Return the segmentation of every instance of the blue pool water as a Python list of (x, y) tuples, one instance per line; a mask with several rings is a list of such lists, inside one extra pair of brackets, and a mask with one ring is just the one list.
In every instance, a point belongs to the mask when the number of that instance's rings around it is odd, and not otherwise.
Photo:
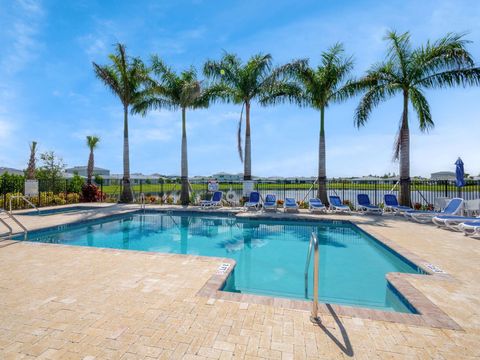
[(48, 209), (42, 209), (40, 208), (38, 212), (35, 210), (22, 213), (18, 215), (25, 215), (29, 216), (31, 215), (42, 216), (46, 216), (50, 215), (68, 213), (82, 211), (99, 209), (99, 207), (89, 206), (75, 206), (71, 207), (63, 207)]
[[(190, 254), (233, 258), (238, 263), (223, 290), (299, 299), (304, 299), (304, 270), (310, 235), (312, 231), (317, 233), (320, 245), (320, 273), (319, 296), (322, 302), (352, 305), (391, 311), (410, 312), (416, 311), (405, 304), (388, 285), (385, 276), (389, 272), (418, 273), (418, 268), (390, 250), (349, 222), (331, 221), (304, 221), (250, 220), (224, 215), (184, 213), (137, 213), (70, 226), (65, 229), (29, 233), (29, 241), (34, 241), (84, 246), (152, 251), (167, 253)], [(308, 297), (311, 298), (311, 277)]]

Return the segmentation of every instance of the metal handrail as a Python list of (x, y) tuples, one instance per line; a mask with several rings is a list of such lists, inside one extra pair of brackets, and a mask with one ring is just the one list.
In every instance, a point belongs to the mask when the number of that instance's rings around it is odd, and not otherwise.
[(8, 237), (10, 238), (13, 232), (13, 231), (12, 227), (1, 218), (0, 217), (0, 222), (4, 224), (7, 227), (8, 231)]
[[(12, 214), (2, 209), (0, 209), (0, 213), (4, 213), (11, 219), (23, 230), (24, 234), (24, 240), (27, 240), (28, 234), (28, 229)], [(2, 222), (5, 223), (5, 222), (2, 218)], [(9, 227), (8, 224), (7, 227)]]
[(140, 195), (140, 208), (144, 210), (145, 210), (145, 194), (142, 192)]
[(13, 195), (15, 196), (11, 196), (9, 200), (9, 211), (11, 215), (12, 213), (12, 199), (17, 198), (22, 199), (29, 205), (37, 211), (38, 214), (40, 211), (37, 207), (24, 196), (22, 195)]
[(313, 290), (313, 297), (312, 310), (310, 318), (311, 322), (317, 323), (321, 321), (318, 315), (318, 295), (319, 273), (319, 259), (318, 238), (316, 234), (312, 232), (309, 243), (309, 245), (305, 267), (305, 297), (308, 298), (308, 275), (309, 267), (311, 259), (312, 249), (314, 253), (314, 261)]

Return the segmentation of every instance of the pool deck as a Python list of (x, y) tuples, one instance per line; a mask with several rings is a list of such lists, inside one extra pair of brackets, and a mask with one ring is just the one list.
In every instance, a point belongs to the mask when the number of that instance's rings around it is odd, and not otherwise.
[[(434, 311), (422, 320), (411, 322), (383, 314), (372, 315), (368, 310), (334, 306), (321, 306), (321, 325), (310, 323), (308, 307), (303, 310), (290, 301), (260, 300), (254, 296), (228, 298), (217, 291), (218, 284), (225, 275), (218, 272), (219, 266), (230, 260), (205, 257), (10, 241), (0, 241), (0, 359), (38, 358), (47, 359), (208, 359), (248, 358), (253, 359), (345, 359), (480, 359), (480, 240), (427, 225), (413, 223), (395, 216), (335, 215), (315, 215), (319, 219), (349, 220), (423, 267), (432, 264), (444, 272), (436, 275), (392, 275), (394, 284), (414, 292), (409, 295)], [(45, 216), (18, 216), (30, 230), (87, 220), (134, 210), (139, 206), (116, 206), (93, 210)], [(303, 212), (290, 217), (312, 217)]]

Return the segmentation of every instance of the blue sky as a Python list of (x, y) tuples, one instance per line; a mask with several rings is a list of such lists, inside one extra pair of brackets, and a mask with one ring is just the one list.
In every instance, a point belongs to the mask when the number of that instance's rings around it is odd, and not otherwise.
[[(28, 142), (38, 140), (40, 152), (53, 149), (70, 166), (86, 164), (88, 155), (84, 136), (95, 134), (102, 138), (96, 154), (96, 165), (111, 169), (115, 174), (122, 171), (122, 109), (118, 100), (94, 77), (91, 62), (106, 63), (106, 57), (116, 42), (126, 43), (129, 54), (148, 60), (151, 54), (157, 54), (178, 71), (191, 65), (199, 66), (208, 58), (218, 58), (224, 50), (236, 53), (244, 59), (257, 52), (271, 53), (277, 65), (295, 58), (310, 58), (311, 64), (317, 64), (321, 52), (337, 41), (343, 42), (348, 54), (354, 55), (356, 65), (353, 75), (359, 76), (373, 63), (384, 58), (386, 44), (382, 39), (387, 30), (410, 31), (415, 45), (451, 32), (469, 32), (467, 38), (474, 41), (469, 47), (476, 60), (480, 63), (480, 7), (477, 0), (397, 1), (227, 1), (106, 1), (72, 1), (0, 0), (0, 161), (0, 165), (25, 169), (28, 158)], [(459, 155), (464, 159), (466, 173), (480, 174), (480, 89), (455, 89), (427, 91), (436, 127), (428, 134), (420, 133), (412, 113), (411, 175), (427, 175), (431, 172), (454, 169), (454, 162)], [(358, 102), (358, 97), (342, 104), (333, 104), (326, 112), (327, 155), (327, 172), (329, 176), (354, 176), (398, 172), (398, 164), (391, 161), (394, 140), (401, 112), (401, 99), (392, 99), (375, 109), (366, 127), (359, 130), (353, 127), (353, 112)], [(252, 108), (252, 174), (259, 176), (295, 176), (316, 174), (319, 119), (317, 112), (288, 105), (263, 108), (255, 104)], [(243, 168), (236, 151), (236, 129), (240, 108), (234, 105), (215, 105), (206, 110), (192, 111), (187, 114), (190, 175), (207, 175), (218, 171), (241, 172)], [(179, 112), (157, 111), (145, 117), (130, 117), (131, 172), (178, 174), (180, 166), (180, 116)]]

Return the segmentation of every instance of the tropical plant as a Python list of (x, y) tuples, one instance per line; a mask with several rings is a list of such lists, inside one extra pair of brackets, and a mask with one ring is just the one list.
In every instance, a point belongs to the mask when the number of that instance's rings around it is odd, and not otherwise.
[[(244, 164), (244, 180), (252, 180), (251, 161), (251, 134), (250, 113), (252, 102), (257, 101), (262, 105), (271, 104), (289, 99), (293, 100), (298, 94), (299, 89), (290, 79), (296, 68), (305, 64), (303, 60), (295, 61), (276, 68), (272, 68), (272, 58), (270, 54), (258, 54), (251, 57), (245, 64), (235, 54), (225, 53), (219, 61), (209, 60), (204, 64), (204, 74), (214, 82), (209, 91), (209, 95), (212, 100), (220, 100), (242, 105), (241, 113), (238, 125), (237, 144), (240, 159)], [(242, 147), (242, 125), (243, 111), (245, 111), (245, 138), (244, 151)]]
[(128, 203), (133, 201), (133, 196), (130, 181), (129, 141), (128, 124), (128, 117), (129, 107), (135, 103), (138, 98), (141, 86), (147, 75), (147, 70), (141, 60), (137, 58), (132, 58), (127, 56), (125, 46), (119, 43), (116, 46), (116, 53), (108, 55), (112, 65), (100, 65), (93, 63), (94, 70), (96, 75), (120, 100), (123, 106), (124, 118), (123, 157), (123, 168), (122, 191), (120, 198), (120, 202)]
[(466, 48), (469, 41), (464, 39), (464, 35), (451, 33), (433, 43), (429, 41), (423, 46), (413, 49), (408, 32), (400, 34), (394, 31), (389, 31), (385, 38), (389, 44), (386, 60), (371, 67), (365, 76), (356, 83), (357, 90), (366, 90), (356, 110), (355, 117), (355, 123), (357, 127), (365, 125), (372, 110), (382, 102), (398, 94), (403, 96), (403, 110), (395, 146), (394, 159), (400, 159), (400, 204), (409, 206), (411, 201), (410, 196), (410, 141), (408, 107), (410, 102), (418, 117), (420, 131), (427, 131), (434, 126), (429, 104), (423, 91), (430, 89), (452, 87), (456, 85), (480, 85), (480, 68), (475, 66), (474, 60)]
[(97, 136), (88, 136), (86, 137), (87, 147), (88, 145), (90, 151), (89, 156), (87, 170), (87, 184), (91, 184), (92, 182), (93, 173), (94, 169), (94, 149), (97, 147), (100, 140), (101, 139)]
[(103, 178), (100, 174), (95, 174), (94, 178), (94, 182), (99, 185), (102, 185), (104, 179)]
[(36, 178), (38, 179), (51, 181), (52, 186), (59, 180), (63, 178), (62, 173), (64, 172), (66, 165), (63, 161), (63, 159), (59, 157), (52, 151), (48, 151), (41, 154), (40, 157), (43, 163), (41, 167), (36, 170)]
[(30, 180), (31, 180), (35, 179), (36, 163), (36, 157), (37, 143), (36, 141), (32, 141), (29, 146), (30, 148), (30, 155), (27, 169), (26, 174), (26, 178)]
[(314, 108), (320, 112), (319, 148), (318, 169), (318, 190), (317, 195), (326, 205), (328, 202), (326, 183), (326, 161), (325, 124), (325, 110), (331, 103), (344, 101), (351, 95), (350, 82), (345, 80), (353, 68), (353, 61), (351, 57), (345, 57), (342, 44), (337, 43), (326, 51), (321, 54), (321, 64), (315, 68), (304, 66), (298, 68), (297, 77), (300, 86), (302, 90), (299, 100), (300, 104)]
[(208, 96), (197, 76), (197, 72), (193, 67), (178, 74), (164, 63), (158, 56), (152, 56), (152, 71), (154, 76), (149, 78), (146, 82), (145, 90), (142, 93), (139, 100), (133, 107), (133, 111), (145, 115), (149, 110), (156, 109), (168, 109), (173, 110), (180, 109), (182, 116), (181, 166), (181, 195), (180, 200), (181, 204), (186, 205), (189, 203), (188, 163), (187, 152), (186, 113), (187, 109), (196, 109), (208, 106)]
[(82, 177), (77, 173), (75, 173), (68, 183), (67, 188), (67, 192), (70, 193), (79, 193), (81, 192), (85, 182), (83, 177)]

